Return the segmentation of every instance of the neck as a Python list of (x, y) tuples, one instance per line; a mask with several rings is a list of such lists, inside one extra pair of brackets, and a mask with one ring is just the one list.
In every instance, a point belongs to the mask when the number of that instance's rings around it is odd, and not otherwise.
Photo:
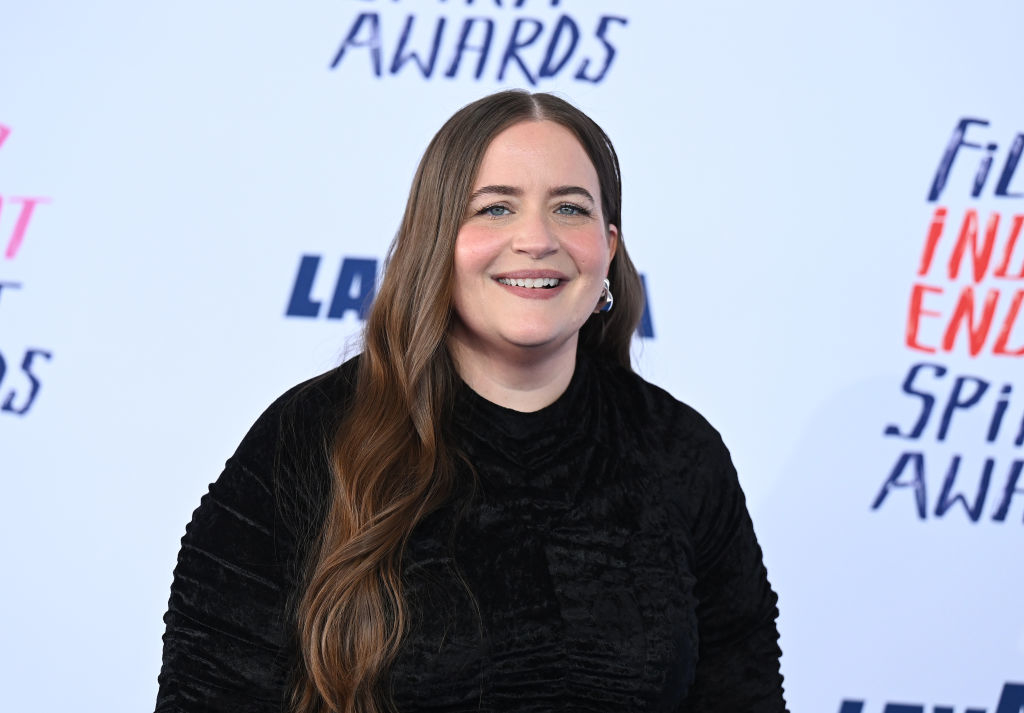
[(551, 404), (567, 389), (574, 373), (576, 361), (576, 339), (552, 354), (539, 355), (539, 349), (518, 348), (510, 353), (479, 352), (453, 334), (448, 338), (448, 347), (458, 374), (474, 392), (495, 404), (521, 412), (537, 411)]

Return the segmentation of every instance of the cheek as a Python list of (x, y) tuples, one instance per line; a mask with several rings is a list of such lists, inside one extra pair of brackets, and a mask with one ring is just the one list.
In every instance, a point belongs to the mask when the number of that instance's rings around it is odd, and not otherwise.
[(488, 236), (478, 231), (464, 229), (457, 236), (454, 251), (454, 266), (456, 275), (466, 277), (483, 273), (494, 258), (494, 251)]
[(611, 258), (610, 248), (607, 237), (602, 233), (589, 236), (587, 240), (581, 241), (576, 250), (576, 261), (582, 272), (597, 274), (601, 273), (599, 277), (603, 278), (608, 268)]

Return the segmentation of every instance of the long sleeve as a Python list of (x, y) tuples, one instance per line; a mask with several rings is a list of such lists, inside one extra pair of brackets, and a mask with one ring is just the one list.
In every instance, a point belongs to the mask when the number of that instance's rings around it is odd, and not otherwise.
[[(297, 659), (292, 633), (294, 629), (293, 609), (304, 541), (311, 526), (310, 511), (317, 480), (309, 474), (322, 469), (323, 409), (312, 407), (310, 398), (297, 400), (292, 391), (269, 408), (254, 425), (194, 513), (182, 540), (165, 620), (164, 649), (156, 713), (267, 713), (285, 710), (289, 679)], [(317, 389), (306, 387), (305, 395)]]
[(699, 653), (696, 676), (684, 710), (693, 713), (779, 713), (785, 710), (779, 660), (778, 635), (775, 620), (777, 616), (777, 597), (770, 587), (762, 556), (736, 475), (727, 451), (717, 436), (705, 449), (704, 478), (708, 488), (696, 518), (695, 545), (697, 556), (697, 578)]
[[(397, 710), (459, 713), (564, 710), (711, 713), (779, 713), (784, 711), (775, 620), (776, 606), (736, 475), (719, 435), (699, 414), (629, 372), (602, 362), (582, 361), (566, 393), (538, 412), (520, 413), (486, 401), (466, 387), (458, 393), (449, 436), (469, 464), (448, 501), (418, 524), (403, 554), (403, 587), (410, 627), (387, 677)], [(324, 447), (352, 389), (327, 376), (272, 407), (257, 422), (197, 510), (183, 540), (170, 600), (158, 713), (266, 712), (283, 710), (290, 676), (299, 662), (294, 640), (294, 602), (305, 552), (321, 520), (331, 478)]]

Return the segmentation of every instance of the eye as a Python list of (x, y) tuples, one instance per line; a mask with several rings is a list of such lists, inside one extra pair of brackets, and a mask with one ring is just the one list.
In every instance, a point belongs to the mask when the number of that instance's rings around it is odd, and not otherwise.
[(504, 217), (511, 214), (511, 210), (506, 206), (499, 204), (495, 204), (493, 205), (487, 206), (477, 211), (477, 215), (482, 215), (495, 218)]
[(555, 210), (556, 214), (573, 216), (577, 215), (582, 216), (590, 216), (590, 211), (583, 207), (572, 203), (562, 203)]

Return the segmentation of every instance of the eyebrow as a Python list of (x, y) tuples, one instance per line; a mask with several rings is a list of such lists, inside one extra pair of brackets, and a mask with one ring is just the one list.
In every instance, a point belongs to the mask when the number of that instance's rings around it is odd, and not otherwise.
[[(469, 200), (471, 202), (484, 195), (507, 195), (517, 197), (522, 196), (524, 192), (522, 188), (505, 185), (490, 185), (482, 187), (471, 194)], [(558, 187), (551, 189), (548, 193), (549, 197), (562, 197), (572, 195), (579, 195), (585, 197), (592, 203), (596, 203), (591, 193), (583, 187), (567, 185)]]

